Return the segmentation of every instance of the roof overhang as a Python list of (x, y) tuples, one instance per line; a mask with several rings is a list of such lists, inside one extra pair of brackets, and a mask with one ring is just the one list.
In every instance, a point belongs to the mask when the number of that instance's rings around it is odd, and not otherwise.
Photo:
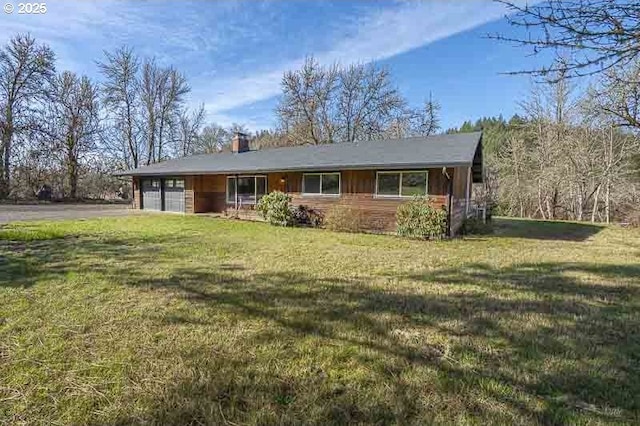
[(113, 173), (114, 176), (181, 176), (204, 175), (224, 175), (247, 174), (258, 174), (273, 173), (331, 171), (354, 170), (398, 170), (421, 169), (451, 167), (468, 167), (473, 164), (469, 162), (448, 162), (446, 163), (419, 163), (394, 165), (386, 164), (350, 165), (346, 166), (342, 165), (328, 166), (309, 166), (281, 169), (283, 168), (268, 168), (244, 170), (177, 170), (173, 171), (169, 169), (161, 171), (146, 172), (139, 169)]
[(283, 147), (235, 153), (202, 154), (169, 160), (113, 174), (120, 176), (171, 176), (247, 174), (285, 172), (301, 172), (355, 170), (403, 170), (450, 167), (470, 167), (480, 159), (482, 132), (472, 132), (407, 138), (401, 139)]

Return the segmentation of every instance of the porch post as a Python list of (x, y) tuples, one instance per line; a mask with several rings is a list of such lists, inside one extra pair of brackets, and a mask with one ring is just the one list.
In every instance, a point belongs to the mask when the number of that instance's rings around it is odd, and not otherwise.
[(467, 179), (466, 186), (466, 196), (465, 219), (469, 217), (470, 203), (471, 182), (472, 172), (472, 168), (468, 167)]
[(235, 209), (237, 212), (238, 208), (239, 201), (238, 188), (238, 176), (236, 173), (235, 177), (234, 181), (235, 181)]

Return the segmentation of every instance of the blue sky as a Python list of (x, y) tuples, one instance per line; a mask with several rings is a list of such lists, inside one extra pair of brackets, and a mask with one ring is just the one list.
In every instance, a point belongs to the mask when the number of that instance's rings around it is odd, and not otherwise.
[(253, 130), (274, 126), (279, 82), (284, 71), (298, 67), (307, 55), (313, 55), (322, 63), (377, 62), (391, 69), (394, 83), (410, 103), (417, 105), (432, 95), (442, 105), (441, 118), (443, 128), (459, 125), (462, 121), (501, 113), (507, 117), (517, 111), (517, 103), (525, 96), (530, 84), (529, 78), (500, 75), (506, 71), (531, 67), (544, 58), (528, 57), (525, 50), (484, 38), (488, 34), (515, 31), (504, 21), (505, 9), (499, 4), (489, 1), (314, 1), (153, 1), (47, 1), (47, 14), (38, 16), (0, 13), (0, 42), (5, 43), (15, 32), (30, 32), (38, 39), (51, 45), (58, 55), (58, 68), (73, 70), (99, 80), (95, 61), (101, 59), (103, 51), (129, 44), (141, 55), (154, 56), (162, 65), (173, 65), (186, 74), (193, 89), (189, 100), (194, 106), (204, 102), (209, 120), (225, 125), (235, 122), (246, 125)]

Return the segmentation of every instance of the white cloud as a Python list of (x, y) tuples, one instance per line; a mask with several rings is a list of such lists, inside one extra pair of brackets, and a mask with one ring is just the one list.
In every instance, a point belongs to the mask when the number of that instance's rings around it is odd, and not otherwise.
[[(0, 42), (4, 42), (16, 33), (30, 32), (37, 38), (62, 51), (66, 48), (91, 47), (97, 49), (96, 56), (99, 56), (102, 50), (125, 44), (138, 46), (142, 53), (158, 57), (162, 62), (164, 50), (170, 48), (185, 52), (204, 51), (212, 52), (220, 44), (230, 23), (221, 17), (233, 10), (238, 2), (230, 1), (208, 4), (206, 8), (200, 7), (203, 3), (155, 1), (150, 2), (109, 0), (93, 1), (60, 0), (47, 3), (47, 13), (40, 15), (18, 15), (15, 11), (12, 15), (0, 14)], [(165, 58), (170, 62), (178, 58)], [(201, 12), (206, 9), (206, 15)], [(67, 56), (74, 56), (72, 52)]]
[(235, 76), (209, 81), (199, 81), (193, 86), (200, 87), (197, 93), (207, 100), (206, 108), (213, 115), (276, 96), (280, 90), (279, 85), (284, 71), (298, 68), (302, 64), (305, 55), (312, 54), (322, 63), (339, 62), (345, 64), (357, 62), (367, 62), (386, 59), (503, 17), (506, 11), (502, 5), (483, 1), (475, 1), (423, 2), (411, 1), (389, 9), (385, 9), (364, 17), (355, 19), (348, 25), (355, 30), (353, 34), (334, 41), (333, 48), (320, 52), (304, 52), (299, 59), (278, 64), (246, 76)]
[[(94, 61), (100, 58), (103, 51), (127, 44), (135, 47), (139, 54), (156, 57), (160, 64), (172, 64), (186, 72), (193, 88), (192, 98), (194, 105), (204, 102), (210, 118), (226, 123), (241, 121), (254, 128), (266, 124), (266, 119), (245, 110), (240, 117), (232, 111), (279, 95), (281, 77), (285, 71), (298, 68), (306, 55), (312, 54), (322, 63), (340, 62), (344, 64), (382, 60), (398, 55), (499, 18), (507, 12), (501, 4), (481, 0), (384, 2), (372, 3), (365, 3), (357, 9), (370, 12), (344, 15), (330, 22), (320, 22), (310, 30), (308, 39), (292, 51), (285, 30), (274, 23), (284, 3), (261, 3), (228, 1), (216, 2), (121, 1), (117, 0), (85, 1), (56, 1), (47, 3), (47, 14), (39, 16), (0, 15), (0, 44), (17, 32), (30, 32), (37, 38), (50, 44), (58, 56), (59, 69), (69, 69), (91, 75), (97, 72)], [(262, 49), (269, 46), (256, 57), (251, 49)], [(251, 21), (257, 16), (263, 18), (259, 24)]]

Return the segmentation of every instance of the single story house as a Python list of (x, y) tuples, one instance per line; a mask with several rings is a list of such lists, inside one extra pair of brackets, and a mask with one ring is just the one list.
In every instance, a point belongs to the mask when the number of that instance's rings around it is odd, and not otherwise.
[(429, 196), (433, 204), (448, 209), (448, 231), (453, 236), (460, 228), (464, 218), (469, 212), (472, 183), (483, 181), (482, 146), (481, 132), (386, 140), (285, 147), (250, 151), (248, 136), (236, 133), (232, 141), (232, 152), (198, 155), (175, 159), (137, 168), (119, 174), (133, 177), (134, 199), (135, 207), (140, 209), (189, 213), (216, 213), (251, 219), (256, 218), (255, 205), (263, 194), (278, 190), (291, 195), (293, 205), (303, 205), (323, 212), (335, 205), (348, 205), (361, 210), (367, 227), (374, 231), (395, 231), (395, 217), (397, 206), (416, 195)]

